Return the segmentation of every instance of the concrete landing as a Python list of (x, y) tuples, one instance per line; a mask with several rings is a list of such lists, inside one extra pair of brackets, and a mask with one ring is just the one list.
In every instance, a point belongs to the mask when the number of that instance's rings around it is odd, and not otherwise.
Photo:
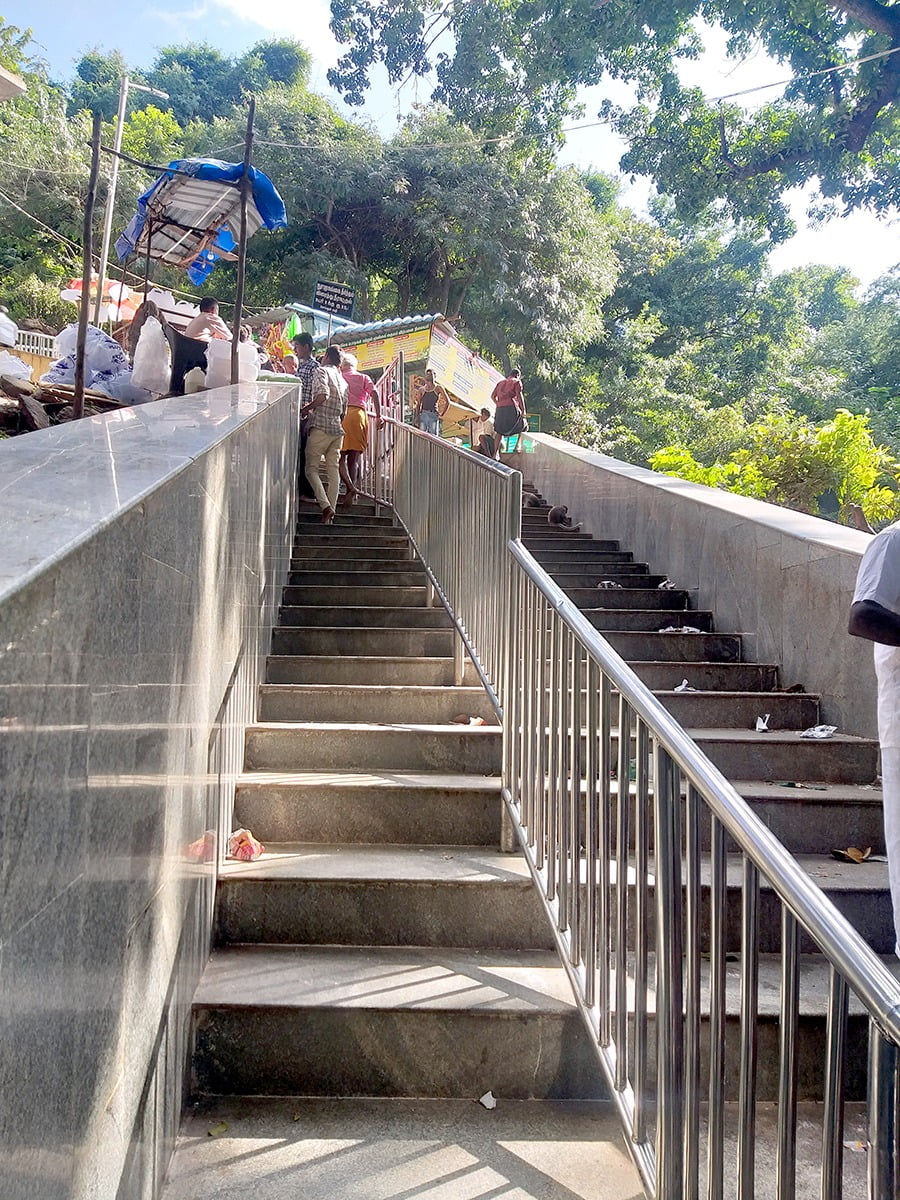
[(625, 1149), (612, 1104), (499, 1100), (496, 1110), (487, 1111), (474, 1100), (227, 1100), (204, 1103), (186, 1118), (161, 1200), (334, 1200), (480, 1200), (642, 1200), (644, 1193)]

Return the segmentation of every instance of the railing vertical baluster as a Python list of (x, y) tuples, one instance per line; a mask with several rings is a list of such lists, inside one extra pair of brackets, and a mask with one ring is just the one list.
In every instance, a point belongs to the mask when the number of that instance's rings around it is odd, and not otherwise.
[(682, 975), (683, 949), (679, 771), (667, 751), (657, 741), (654, 759), (654, 855), (656, 884), (657, 1026), (657, 1195), (660, 1199), (678, 1196), (683, 1183), (683, 1077), (684, 1029)]
[(634, 1055), (633, 1084), (635, 1099), (631, 1138), (640, 1146), (647, 1140), (647, 1072), (648, 1016), (647, 1009), (649, 962), (649, 879), (650, 777), (650, 739), (646, 723), (638, 718), (636, 736), (635, 822), (635, 955), (634, 982)]
[(628, 1077), (628, 977), (627, 967), (630, 821), (629, 823), (631, 758), (631, 710), (624, 696), (620, 695), (618, 709), (618, 751), (616, 821), (616, 892), (615, 983), (615, 1039), (616, 1059), (615, 1086), (620, 1090), (625, 1087)]
[[(557, 898), (559, 876), (559, 858), (558, 860), (561, 761), (563, 756), (563, 736), (561, 725), (566, 713), (562, 696), (563, 661), (563, 624), (555, 610), (551, 608), (549, 612), (550, 628), (550, 651), (552, 658), (550, 677), (550, 697), (548, 731), (549, 740), (547, 825), (546, 830), (548, 899)], [(558, 912), (558, 920), (564, 920), (562, 914)]]
[(701, 950), (700, 825), (701, 799), (695, 788), (689, 785), (686, 790), (684, 851), (685, 855), (685, 1037), (684, 1192), (685, 1200), (697, 1200), (699, 1194), (700, 1128), (700, 1053), (701, 1013), (700, 984)]
[(560, 620), (560, 657), (558, 683), (559, 695), (559, 715), (557, 775), (558, 843), (556, 857), (558, 864), (559, 928), (571, 934), (570, 903), (571, 828), (569, 818), (569, 780), (572, 757), (571, 748), (572, 733), (570, 721), (571, 707), (570, 681), (571, 633)]
[(821, 1190), (822, 1200), (841, 1200), (842, 1194), (844, 1114), (844, 1086), (846, 1057), (847, 1023), (849, 1004), (849, 989), (845, 980), (832, 965), (830, 969), (830, 980), (826, 1038), (827, 1046), (823, 1125), (822, 1185)]
[(869, 1200), (896, 1200), (898, 1180), (897, 1148), (898, 1058), (898, 1047), (885, 1037), (871, 1018), (869, 1023), (868, 1122), (868, 1176)]
[(724, 1148), (726, 997), (726, 957), (727, 901), (726, 874), (727, 866), (725, 829), (714, 816), (711, 820), (710, 890), (710, 987), (708, 1149), (707, 1156), (708, 1200), (724, 1200)]
[(610, 830), (610, 774), (614, 760), (611, 751), (610, 715), (611, 707), (611, 684), (604, 671), (601, 677), (600, 704), (600, 746), (598, 782), (599, 799), (597, 829), (598, 857), (598, 916), (596, 932), (599, 977), (598, 1000), (600, 1011), (600, 1038), (602, 1046), (608, 1046), (611, 1040), (610, 1008), (611, 1004), (610, 961)]
[(548, 698), (550, 679), (548, 667), (549, 641), (547, 629), (548, 615), (548, 605), (542, 594), (537, 593), (534, 617), (537, 635), (537, 705), (536, 724), (537, 748), (534, 792), (536, 808), (534, 824), (534, 839), (537, 868), (543, 870), (546, 858), (545, 839), (548, 747), (547, 743), (548, 709)]
[(600, 671), (593, 659), (586, 656), (586, 769), (584, 809), (585, 872), (586, 880), (585, 911), (585, 926), (582, 938), (586, 982), (585, 1001), (592, 1011), (597, 998), (598, 878), (598, 809), (600, 800), (598, 782), (600, 767), (599, 741)]
[(531, 582), (526, 579), (522, 584), (524, 600), (523, 616), (526, 636), (523, 723), (521, 732), (522, 744), (522, 757), (520, 766), (522, 777), (522, 822), (528, 832), (528, 844), (534, 846), (535, 798), (537, 752), (538, 705), (537, 690), (540, 685), (538, 658), (539, 643), (536, 617), (537, 593)]
[(795, 1189), (797, 1105), (797, 1073), (798, 1059), (797, 1032), (799, 1008), (799, 929), (795, 918), (786, 906), (782, 905), (781, 990), (780, 1017), (780, 1042), (778, 1104), (778, 1136), (776, 1169), (777, 1179), (777, 1200), (794, 1200)]
[(742, 884), (741, 990), (740, 1021), (740, 1075), (738, 1153), (738, 1200), (755, 1200), (755, 1141), (758, 1046), (759, 922), (759, 870), (746, 855), (743, 859)]
[(570, 767), (568, 783), (568, 807), (571, 836), (571, 882), (569, 898), (570, 959), (574, 966), (582, 962), (582, 876), (581, 865), (583, 856), (584, 828), (581, 812), (581, 791), (584, 772), (585, 750), (584, 709), (582, 683), (585, 661), (581, 643), (573, 637), (571, 645), (569, 680), (570, 701), (569, 724), (571, 735)]

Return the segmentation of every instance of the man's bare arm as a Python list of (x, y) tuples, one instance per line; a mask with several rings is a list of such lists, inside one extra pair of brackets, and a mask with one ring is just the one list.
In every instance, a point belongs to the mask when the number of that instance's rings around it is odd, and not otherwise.
[(848, 631), (851, 635), (885, 645), (900, 646), (900, 616), (888, 609), (871, 600), (856, 601), (851, 605)]

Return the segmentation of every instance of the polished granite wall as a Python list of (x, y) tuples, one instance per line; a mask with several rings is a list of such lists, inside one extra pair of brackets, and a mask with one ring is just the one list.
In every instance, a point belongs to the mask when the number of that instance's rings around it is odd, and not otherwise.
[[(190, 1001), (209, 947), (216, 860), (229, 825), (234, 774), (242, 767), (244, 725), (255, 716), (256, 690), (288, 565), (294, 516), (297, 433), (296, 387), (246, 385), (165, 401), (0, 442), (0, 1194), (4, 1200), (151, 1200), (163, 1178), (185, 1096)], [(189, 849), (208, 830), (209, 854)]]
[(695, 607), (713, 609), (718, 630), (743, 632), (746, 660), (781, 663), (783, 687), (798, 683), (822, 695), (822, 718), (845, 732), (876, 736), (875, 687), (871, 645), (846, 634), (847, 619), (860, 559), (869, 539), (867, 534), (777, 506), (638, 468), (546, 435), (534, 435), (535, 453), (527, 457), (526, 473), (550, 502), (568, 504), (570, 515), (595, 536), (617, 538), (656, 572), (667, 573), (678, 586), (694, 589)]

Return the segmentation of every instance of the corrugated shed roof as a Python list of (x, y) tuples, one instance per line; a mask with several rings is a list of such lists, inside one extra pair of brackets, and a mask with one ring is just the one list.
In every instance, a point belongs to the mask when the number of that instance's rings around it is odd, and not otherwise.
[[(427, 328), (435, 321), (443, 318), (441, 313), (409, 316), (356, 325), (348, 329), (333, 329), (331, 342), (335, 344), (356, 344), (383, 336), (387, 337)], [(316, 340), (316, 346), (326, 346), (328, 338), (320, 335)]]

